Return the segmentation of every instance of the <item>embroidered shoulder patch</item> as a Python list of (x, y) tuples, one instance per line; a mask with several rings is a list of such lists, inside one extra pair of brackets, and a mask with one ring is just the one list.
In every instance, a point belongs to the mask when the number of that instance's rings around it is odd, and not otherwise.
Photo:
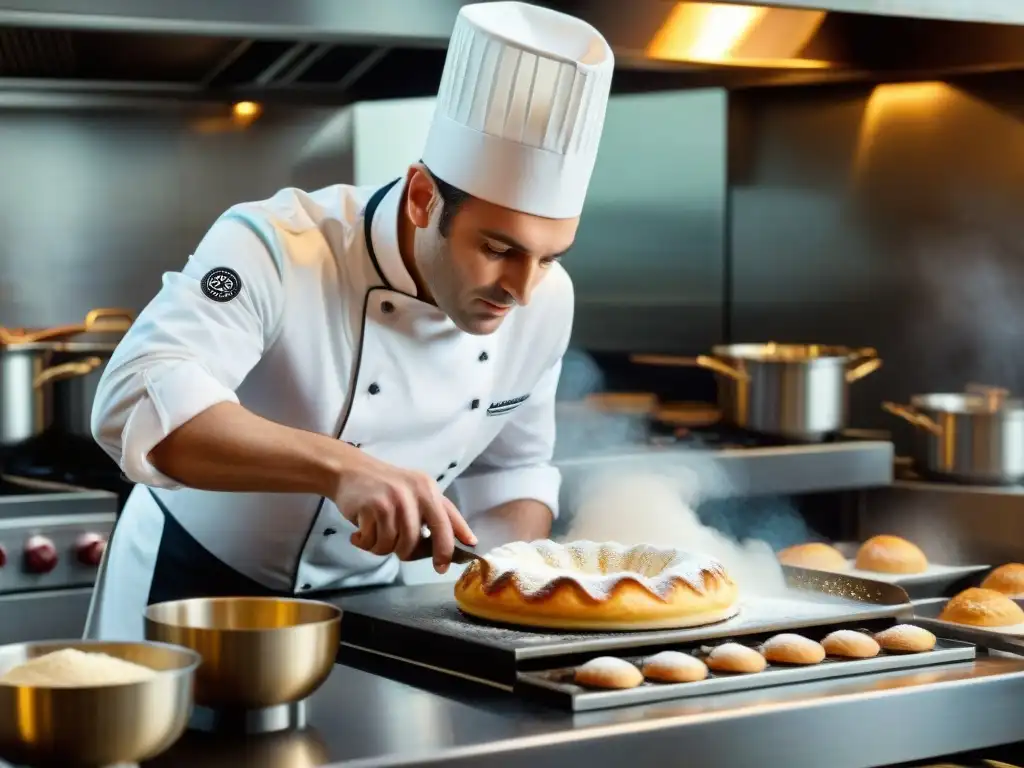
[(205, 296), (214, 301), (223, 303), (232, 300), (241, 292), (242, 282), (236, 271), (226, 267), (217, 267), (206, 273), (201, 281), (201, 289)]
[(506, 414), (514, 410), (523, 404), (530, 396), (529, 393), (518, 397), (502, 401), (491, 403), (487, 410), (487, 416), (497, 416)]

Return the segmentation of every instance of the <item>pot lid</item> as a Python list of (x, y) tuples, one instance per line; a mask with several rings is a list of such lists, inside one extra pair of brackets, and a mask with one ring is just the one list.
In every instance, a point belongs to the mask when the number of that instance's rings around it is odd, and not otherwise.
[(842, 359), (846, 360), (873, 357), (877, 356), (876, 350), (868, 348), (859, 349), (844, 346), (815, 344), (783, 344), (772, 342), (748, 343), (714, 346), (712, 351), (715, 356), (728, 358), (774, 362), (803, 362), (827, 359)]
[(958, 414), (982, 414), (1009, 413), (1024, 411), (1024, 401), (1017, 398), (1010, 398), (1007, 390), (995, 390), (988, 392), (973, 391), (961, 393), (932, 393), (916, 395), (911, 398), (911, 405), (916, 408), (936, 412)]

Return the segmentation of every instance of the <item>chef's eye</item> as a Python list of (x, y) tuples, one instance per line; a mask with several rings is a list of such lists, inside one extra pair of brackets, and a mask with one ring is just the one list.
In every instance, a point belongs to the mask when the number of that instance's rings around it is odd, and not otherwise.
[(494, 246), (489, 243), (483, 243), (483, 249), (485, 253), (493, 257), (501, 257), (507, 255), (509, 250), (508, 248), (503, 249)]
[(552, 257), (541, 258), (539, 263), (543, 267), (548, 267), (552, 265), (558, 258)]

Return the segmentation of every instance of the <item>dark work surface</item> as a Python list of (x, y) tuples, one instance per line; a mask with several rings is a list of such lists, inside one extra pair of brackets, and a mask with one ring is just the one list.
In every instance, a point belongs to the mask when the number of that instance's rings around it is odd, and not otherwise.
[(1019, 702), (1024, 699), (1024, 659), (993, 658), (909, 672), (869, 676), (572, 715), (489, 688), (347, 650), (326, 684), (309, 700), (309, 727), (303, 732), (233, 739), (190, 732), (168, 752), (144, 766), (295, 768), (310, 766), (345, 766), (349, 768), (406, 765), (563, 767), (577, 761), (593, 766), (680, 765), (678, 755), (688, 755), (685, 765), (748, 768), (780, 765), (789, 768), (870, 768), (1024, 740), (1024, 721), (1018, 715)]

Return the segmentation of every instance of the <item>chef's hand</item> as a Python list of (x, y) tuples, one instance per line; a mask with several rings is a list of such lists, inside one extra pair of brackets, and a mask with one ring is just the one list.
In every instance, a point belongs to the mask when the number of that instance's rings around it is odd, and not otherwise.
[(454, 536), (468, 546), (476, 545), (476, 538), (465, 520), (454, 505), (442, 493), (436, 482), (426, 474), (399, 468), (352, 448), (354, 453), (338, 476), (333, 500), (344, 517), (359, 528), (349, 539), (354, 546), (377, 555), (397, 554), (400, 559), (406, 560), (420, 540), (423, 525), (430, 529), (435, 570), (440, 574), (448, 570), (454, 550)]

